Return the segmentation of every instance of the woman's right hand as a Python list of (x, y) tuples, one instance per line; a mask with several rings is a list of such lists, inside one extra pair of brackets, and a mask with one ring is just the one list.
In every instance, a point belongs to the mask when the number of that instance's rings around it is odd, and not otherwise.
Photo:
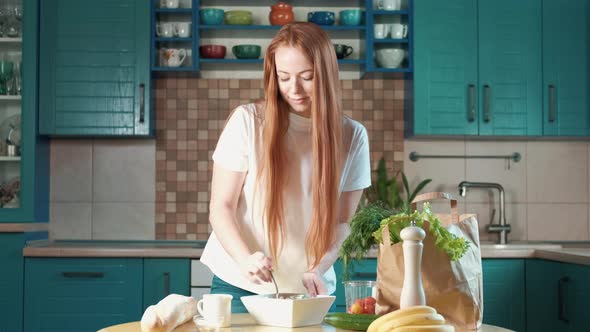
[(267, 256), (262, 252), (258, 251), (248, 256), (244, 259), (240, 259), (239, 265), (240, 269), (247, 279), (255, 284), (259, 284), (263, 282), (271, 282), (272, 259)]

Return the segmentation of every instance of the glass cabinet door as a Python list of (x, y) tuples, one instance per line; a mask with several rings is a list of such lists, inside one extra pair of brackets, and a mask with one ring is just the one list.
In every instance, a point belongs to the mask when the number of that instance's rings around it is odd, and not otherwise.
[(21, 119), (22, 111), (21, 86), (22, 78), (21, 74), (22, 62), (22, 25), (23, 11), (22, 0), (10, 0), (0, 2), (0, 208), (20, 208), (20, 183), (22, 169), (21, 160)]

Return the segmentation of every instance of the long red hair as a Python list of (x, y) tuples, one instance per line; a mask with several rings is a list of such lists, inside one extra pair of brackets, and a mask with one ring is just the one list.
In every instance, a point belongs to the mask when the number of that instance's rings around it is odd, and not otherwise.
[(289, 106), (281, 97), (276, 72), (275, 55), (278, 47), (293, 47), (302, 51), (313, 65), (313, 92), (311, 106), (313, 170), (312, 179), (313, 203), (312, 217), (309, 230), (306, 235), (306, 254), (309, 268), (316, 267), (335, 239), (335, 229), (338, 223), (338, 205), (341, 170), (340, 162), (342, 141), (342, 110), (337, 58), (331, 41), (326, 33), (314, 23), (297, 22), (285, 25), (272, 40), (266, 51), (264, 63), (264, 79), (265, 97), (263, 109), (264, 115), (262, 135), (263, 144), (262, 148), (261, 165), (258, 175), (265, 189), (264, 212), (267, 222), (266, 232), (271, 254), (275, 261), (283, 246), (284, 230), (283, 192), (287, 175), (285, 138), (289, 123)]

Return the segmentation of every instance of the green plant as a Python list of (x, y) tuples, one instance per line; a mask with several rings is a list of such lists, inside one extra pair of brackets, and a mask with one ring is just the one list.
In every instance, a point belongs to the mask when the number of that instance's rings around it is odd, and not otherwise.
[[(398, 213), (411, 213), (411, 203), (416, 196), (432, 179), (427, 179), (420, 182), (414, 190), (410, 190), (408, 181), (404, 173), (399, 171), (391, 178), (388, 177), (385, 160), (382, 157), (379, 162), (374, 184), (364, 192), (363, 197), (356, 213), (352, 218), (350, 226), (350, 234), (343, 243), (340, 250), (339, 255), (343, 263), (343, 279), (348, 280), (350, 263), (354, 260), (361, 260), (372, 247), (378, 243), (373, 236), (373, 233), (378, 230), (381, 225), (381, 221)], [(400, 190), (399, 180), (400, 174), (404, 190)], [(402, 196), (405, 192), (405, 198)]]

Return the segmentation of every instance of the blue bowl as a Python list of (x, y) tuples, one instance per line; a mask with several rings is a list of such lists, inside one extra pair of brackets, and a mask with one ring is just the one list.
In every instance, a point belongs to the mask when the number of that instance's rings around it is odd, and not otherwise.
[(320, 25), (333, 25), (335, 21), (335, 14), (334, 12), (324, 11), (317, 11), (315, 12), (310, 12), (309, 11), (307, 20), (310, 22)]
[(200, 16), (201, 24), (206, 25), (219, 25), (223, 24), (224, 20), (224, 10), (222, 9), (208, 8), (206, 9), (201, 9), (200, 12)]
[(339, 19), (340, 25), (352, 26), (356, 26), (361, 24), (362, 20), (362, 11), (359, 9), (350, 9), (348, 10), (343, 10), (339, 12)]

